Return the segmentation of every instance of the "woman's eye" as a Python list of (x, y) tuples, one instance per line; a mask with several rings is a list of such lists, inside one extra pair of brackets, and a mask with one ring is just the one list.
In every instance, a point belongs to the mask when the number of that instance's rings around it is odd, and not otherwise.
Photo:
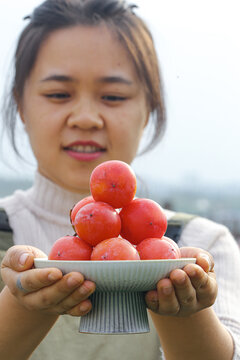
[(122, 101), (126, 100), (126, 97), (120, 96), (110, 95), (106, 95), (101, 98), (104, 100), (115, 102), (118, 101)]
[(47, 99), (48, 98), (57, 99), (65, 99), (70, 97), (70, 95), (66, 93), (53, 93), (51, 94), (46, 94)]

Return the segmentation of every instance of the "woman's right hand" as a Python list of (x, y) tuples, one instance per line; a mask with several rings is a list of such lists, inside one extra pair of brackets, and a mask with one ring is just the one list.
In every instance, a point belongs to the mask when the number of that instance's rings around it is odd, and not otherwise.
[(85, 280), (82, 274), (78, 272), (72, 272), (65, 275), (57, 268), (53, 268), (37, 269), (33, 268), (34, 264), (34, 258), (38, 257), (47, 257), (42, 251), (34, 247), (21, 245), (9, 248), (2, 262), (1, 269), (1, 275), (4, 282), (23, 307), (30, 311), (35, 311), (53, 315), (68, 314), (74, 316), (82, 316), (88, 313), (91, 309), (91, 302), (88, 298), (95, 290), (95, 285), (92, 281)]

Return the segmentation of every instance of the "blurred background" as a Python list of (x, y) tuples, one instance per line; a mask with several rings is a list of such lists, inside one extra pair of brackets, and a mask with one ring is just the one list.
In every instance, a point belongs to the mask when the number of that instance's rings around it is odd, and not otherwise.
[[(180, 0), (157, 0), (135, 0), (134, 3), (140, 7), (135, 11), (142, 16), (152, 31), (158, 54), (162, 72), (167, 110), (168, 125), (164, 138), (154, 150), (137, 158), (132, 165), (138, 176), (138, 196), (151, 198), (159, 202), (162, 206), (175, 210), (202, 215), (227, 225), (239, 241), (240, 237), (240, 167), (239, 163), (240, 105), (240, 43), (239, 0)], [(33, 8), (43, 1), (33, 0), (0, 0), (0, 42), (2, 50), (0, 60), (0, 99), (2, 99), (11, 78), (11, 64), (17, 38), (21, 29), (27, 24), (22, 18), (32, 12)], [(20, 124), (18, 143), (27, 162), (23, 162), (15, 156), (6, 138), (1, 138), (0, 161), (0, 197), (7, 196), (18, 188), (24, 189), (31, 186), (36, 166), (23, 130)]]

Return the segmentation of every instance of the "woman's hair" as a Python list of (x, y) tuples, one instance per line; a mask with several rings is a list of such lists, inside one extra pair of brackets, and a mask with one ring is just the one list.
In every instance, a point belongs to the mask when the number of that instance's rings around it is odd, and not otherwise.
[(11, 142), (16, 153), (19, 154), (15, 140), (15, 131), (18, 108), (22, 101), (25, 83), (36, 61), (40, 47), (47, 37), (54, 31), (60, 29), (79, 25), (96, 26), (103, 23), (107, 25), (110, 30), (114, 32), (127, 51), (131, 58), (143, 87), (151, 115), (150, 119), (153, 129), (151, 137), (148, 141), (145, 151), (149, 150), (157, 144), (164, 132), (166, 119), (162, 84), (157, 57), (151, 34), (142, 19), (137, 16), (134, 12), (135, 5), (128, 5), (125, 1), (117, 0), (46, 0), (33, 11), (32, 15), (25, 17), (30, 22), (23, 30), (18, 41), (14, 59), (14, 72), (13, 81), (11, 85), (11, 91), (6, 100), (4, 108), (4, 120)]

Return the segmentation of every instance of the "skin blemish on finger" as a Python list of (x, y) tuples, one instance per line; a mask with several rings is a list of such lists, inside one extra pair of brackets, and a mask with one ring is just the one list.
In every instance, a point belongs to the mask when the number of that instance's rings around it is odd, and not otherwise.
[(155, 305), (157, 304), (158, 306), (158, 296), (157, 291), (153, 290), (151, 291), (149, 291), (146, 295), (146, 300), (147, 302), (153, 304), (151, 305)]
[(153, 303), (158, 303), (158, 297), (156, 293), (152, 293), (154, 294), (151, 294), (151, 298), (150, 301)]

